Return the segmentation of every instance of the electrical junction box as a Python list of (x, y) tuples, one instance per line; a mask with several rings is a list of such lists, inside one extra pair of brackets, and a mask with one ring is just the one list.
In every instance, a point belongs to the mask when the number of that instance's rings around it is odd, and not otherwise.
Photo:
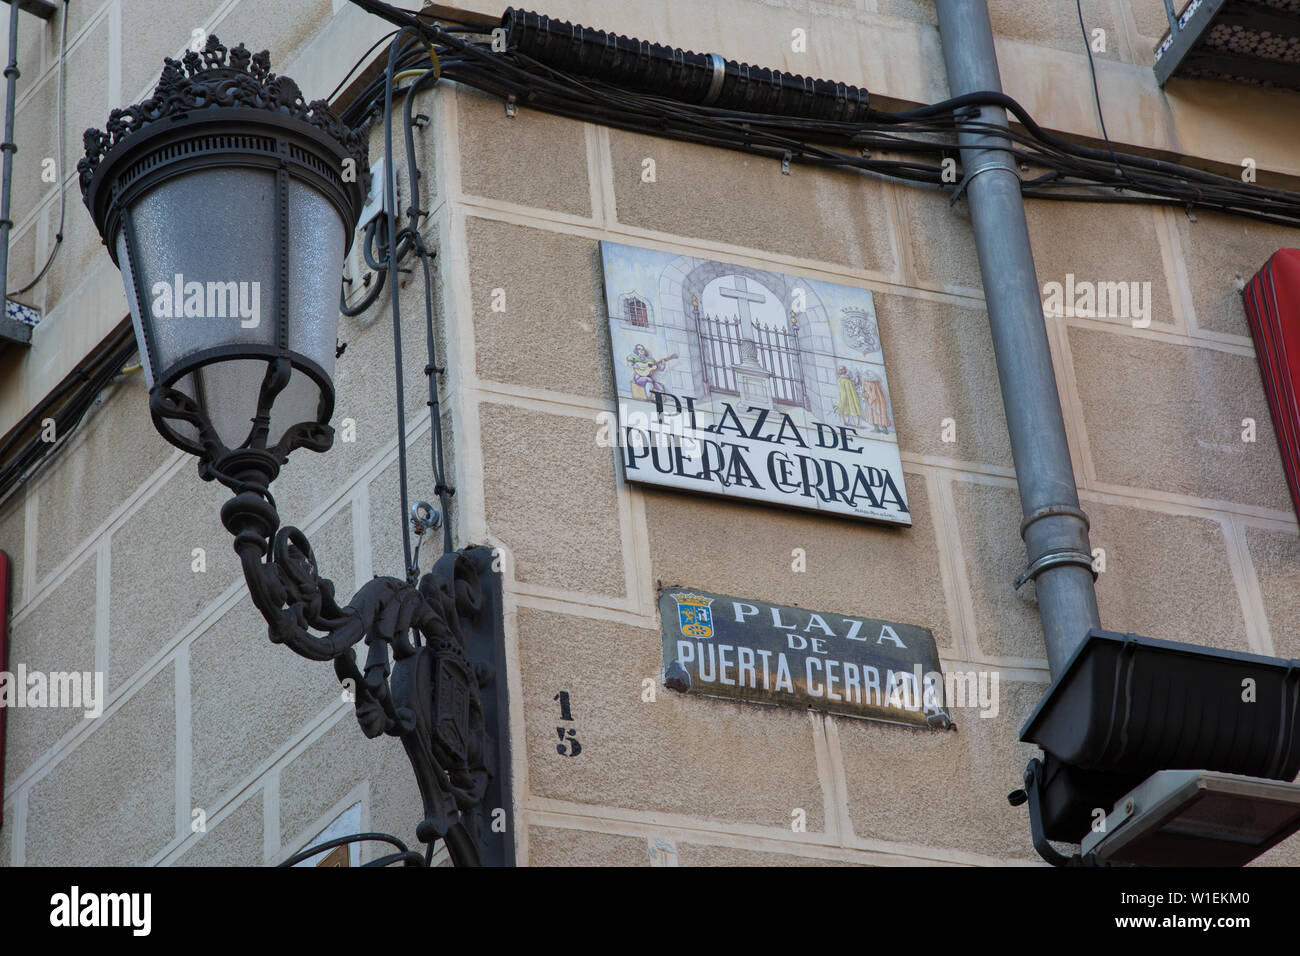
[(385, 186), (387, 173), (386, 166), (386, 158), (380, 158), (371, 166), (371, 176), (370, 189), (358, 221), (358, 231), (363, 232), (371, 220), (385, 211)]
[[(385, 199), (386, 158), (381, 158), (372, 163), (370, 186), (360, 217), (354, 242), (346, 260), (344, 274), (345, 282), (345, 299), (350, 305), (361, 299), (371, 288), (365, 280), (369, 274), (371, 284), (377, 279), (366, 262), (364, 253), (365, 231), (371, 222), (386, 212)], [(396, 191), (400, 209), (400, 182)]]

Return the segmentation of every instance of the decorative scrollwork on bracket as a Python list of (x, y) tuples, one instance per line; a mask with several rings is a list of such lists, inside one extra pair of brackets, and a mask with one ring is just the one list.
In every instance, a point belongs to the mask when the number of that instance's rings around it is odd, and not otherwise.
[[(242, 489), (223, 507), (222, 520), (237, 535), (235, 544), (253, 600), (268, 623), (268, 638), (311, 660), (332, 660), (337, 678), (353, 693), (357, 720), (367, 738), (387, 735), (400, 738), (415, 771), (426, 813), (415, 832), (423, 842), (444, 838), (457, 865), (477, 864), (477, 846), (485, 825), (480, 805), (491, 781), (495, 743), (487, 732), (481, 691), (493, 678), (491, 670), (471, 660), (463, 624), (477, 618), (484, 605), (478, 577), (491, 552), (480, 548), (445, 554), (416, 585), (394, 577), (377, 577), (364, 584), (345, 607), (337, 603), (332, 582), (322, 577), (311, 545), (302, 531), (291, 526), (268, 532), (269, 493), (245, 479), (238, 481)], [(363, 665), (358, 663), (355, 646), (364, 640), (368, 649)]]

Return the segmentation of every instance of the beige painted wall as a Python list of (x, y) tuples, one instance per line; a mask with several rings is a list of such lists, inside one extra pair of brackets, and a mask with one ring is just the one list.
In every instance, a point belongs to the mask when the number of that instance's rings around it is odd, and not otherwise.
[[(420, 134), (429, 236), (439, 249), (437, 289), (458, 544), (491, 543), (505, 552), (516, 837), (522, 862), (637, 865), (1034, 862), (1025, 813), (1005, 804), (1030, 753), (1015, 737), (1048, 681), (1032, 588), (1009, 588), (1023, 564), (1017, 499), (969, 223), (939, 192), (765, 161), (520, 111), (448, 85), (421, 98), (433, 122)], [(48, 470), (0, 508), (0, 545), (18, 558), (12, 658), (36, 669), (102, 669), (110, 706), (98, 721), (59, 711), (11, 711), (0, 862), (272, 863), (301, 846), (345, 807), (361, 802), (364, 826), (413, 838), (419, 800), (398, 743), (365, 741), (329, 670), (267, 643), (216, 515), (224, 496), (153, 432), (138, 376), (117, 385)], [(1300, 656), (1300, 544), (1235, 283), (1295, 234), (1236, 220), (1140, 207), (1067, 206), (1028, 204), (1040, 283), (1066, 277), (1151, 282), (1155, 309), (1150, 330), (1102, 319), (1047, 319), (1081, 496), (1108, 561), (1097, 590), (1106, 627), (1288, 657)], [(613, 407), (597, 249), (602, 238), (860, 286), (874, 291), (916, 524), (903, 531), (625, 486), (596, 435), (596, 415)], [(655, 595), (660, 582), (919, 624), (934, 630), (946, 668), (999, 670), (1000, 716), (959, 715), (959, 733), (935, 734), (835, 717), (640, 691), (661, 666)], [(936, 100), (947, 94), (931, 8), (924, 0), (634, 5), (556, 0), (549, 12), (653, 39), (856, 82), (895, 100)], [(354, 419), (358, 441), (291, 461), (275, 491), (285, 520), (305, 528), (339, 590), (400, 567), (390, 320), (383, 308), (341, 322), (337, 420)], [(230, 41), (257, 36), (279, 68), (322, 94), (381, 31), (341, 2), (183, 2), (164, 20), (132, 0), (110, 0), (68, 30), (84, 58), (69, 69), (69, 123), (77, 130), (146, 90), (157, 61), (185, 44), (192, 20)], [(1155, 92), (1148, 74), (1162, 3), (1091, 0), (1084, 13), (1113, 36), (1100, 67), (1109, 129), (1118, 141), (1231, 162), (1217, 110)], [(39, 396), (32, 383), (122, 319), (126, 306), (95, 290), (122, 287), (73, 190), (61, 270), (40, 289), (50, 314), (22, 368), (0, 369), (0, 409), (20, 409)], [(1090, 132), (1071, 2), (992, 3), (1006, 88), (1063, 128)], [(423, 290), (403, 287), (413, 497), (432, 497), (422, 380)], [(1241, 126), (1255, 157), (1289, 157), (1294, 107)], [(53, 191), (19, 202), (17, 248), (45, 249)], [(569, 690), (585, 753), (568, 761), (553, 749), (553, 694)], [(789, 29), (808, 22), (813, 68), (788, 56)], [(1266, 857), (1267, 863), (1300, 862), (1300, 839)], [(1241, 442), (1242, 418), (1258, 420), (1256, 443)], [(506, 289), (508, 312), (490, 311), (492, 289)], [(206, 811), (208, 833), (191, 833), (192, 809)], [(657, 183), (640, 181), (643, 158), (656, 159)], [(794, 547), (806, 549), (808, 572), (790, 571)], [(207, 572), (191, 571), (194, 547), (206, 548)], [(957, 442), (941, 441), (942, 419), (957, 421)], [(794, 809), (806, 811), (808, 832), (791, 832)], [(73, 74), (107, 69), (108, 86)]]

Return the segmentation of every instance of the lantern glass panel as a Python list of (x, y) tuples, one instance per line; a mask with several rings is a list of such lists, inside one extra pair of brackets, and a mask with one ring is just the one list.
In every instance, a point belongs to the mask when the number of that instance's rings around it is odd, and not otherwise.
[(275, 240), (274, 174), (265, 170), (243, 168), (210, 168), (182, 174), (152, 187), (133, 203), (130, 211), (141, 261), (130, 265), (140, 273), (145, 321), (151, 322), (156, 346), (154, 377), (165, 385), (169, 373), (178, 363), (214, 348), (257, 345), (271, 348), (275, 340), (274, 290)]
[(288, 221), (289, 225), (289, 348), (318, 365), (329, 379), (333, 379), (339, 314), (339, 287), (345, 252), (345, 235), (344, 222), (335, 206), (321, 194), (303, 183), (291, 181), (289, 189)]
[[(290, 178), (288, 185), (288, 297), (287, 348), (278, 348), (279, 316), (275, 278), (276, 244), (275, 174), (261, 169), (214, 168), (190, 172), (158, 184), (135, 201), (130, 209), (139, 262), (132, 258), (125, 230), (119, 232), (116, 245), (138, 341), (144, 344), (146, 325), (156, 346), (152, 363), (142, 354), (148, 386), (162, 383), (191, 396), (204, 410), (224, 446), (237, 449), (248, 437), (269, 362), (276, 354), (288, 355), (293, 365), (289, 382), (273, 401), (267, 445), (273, 447), (294, 424), (321, 421), (321, 377), (333, 381), (338, 321), (338, 278), (344, 257), (346, 227), (336, 207), (312, 187)], [(168, 424), (180, 437), (197, 442), (197, 429), (175, 419)], [(148, 300), (141, 304), (133, 274)]]
[(223, 444), (228, 448), (237, 448), (248, 438), (256, 412), (260, 388), (268, 367), (267, 359), (232, 358), (208, 364), (187, 375), (182, 379), (189, 387), (182, 389), (187, 392), (194, 390)]
[(139, 356), (147, 387), (151, 390), (155, 383), (155, 377), (150, 356), (145, 346), (146, 340), (142, 325), (142, 312), (132, 275), (132, 265), (125, 230), (119, 230), (116, 237), (115, 245), (120, 271), (123, 279), (137, 344), (139, 348)]

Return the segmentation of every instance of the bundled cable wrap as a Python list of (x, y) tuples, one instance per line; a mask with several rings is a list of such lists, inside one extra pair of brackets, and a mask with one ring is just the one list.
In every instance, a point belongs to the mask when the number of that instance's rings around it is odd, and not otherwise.
[[(507, 103), (616, 129), (746, 152), (788, 163), (859, 170), (870, 175), (937, 187), (951, 192), (958, 186), (945, 162), (957, 152), (957, 134), (983, 134), (1000, 143), (1029, 176), (1021, 180), (1024, 197), (1069, 202), (1160, 205), (1188, 210), (1208, 209), (1261, 222), (1300, 226), (1300, 192), (1262, 185), (1172, 161), (1119, 152), (1106, 140), (1104, 150), (1072, 142), (1040, 127), (1020, 103), (998, 91), (981, 91), (904, 111), (885, 112), (869, 108), (867, 91), (853, 86), (783, 73), (585, 27), (512, 7), (501, 17), (506, 49), (489, 36), (488, 20), (449, 29), (445, 17), (422, 13), (424, 20), (377, 0), (353, 0), (397, 25), (415, 29), (437, 52), (441, 77), (501, 98)], [(382, 77), (369, 83), (343, 112), (353, 125), (377, 114), (383, 93)], [(415, 45), (398, 56), (401, 70), (433, 66), (426, 51)], [(1012, 113), (1020, 125), (1010, 127), (981, 120), (982, 107), (999, 107)]]
[(508, 47), (556, 69), (687, 102), (739, 111), (846, 122), (859, 122), (869, 117), (869, 91), (853, 86), (729, 60), (715, 54), (697, 53), (577, 25), (532, 12), (509, 7), (501, 18)]

